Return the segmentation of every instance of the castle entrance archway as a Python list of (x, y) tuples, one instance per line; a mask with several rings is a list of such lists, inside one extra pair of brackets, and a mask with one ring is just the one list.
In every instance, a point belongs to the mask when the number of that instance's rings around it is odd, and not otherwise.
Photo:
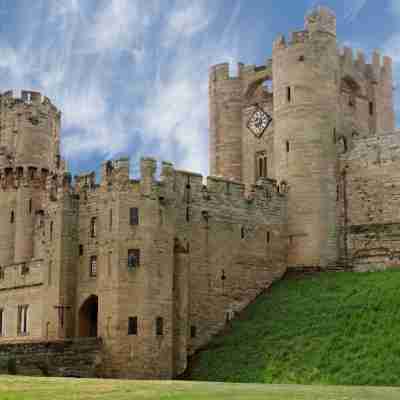
[(98, 329), (98, 298), (96, 295), (92, 295), (81, 305), (79, 312), (79, 337), (97, 337)]

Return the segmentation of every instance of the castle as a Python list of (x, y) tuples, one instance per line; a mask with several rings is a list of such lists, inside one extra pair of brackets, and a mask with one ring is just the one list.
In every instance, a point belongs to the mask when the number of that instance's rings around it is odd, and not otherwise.
[(205, 184), (201, 175), (176, 169), (169, 163), (162, 163), (159, 180), (156, 176), (156, 161), (147, 157), (141, 160), (141, 180), (130, 179), (128, 158), (104, 162), (100, 180), (92, 173), (76, 176), (73, 184), (60, 153), (60, 113), (49, 99), (36, 92), (23, 91), (21, 98), (14, 98), (11, 91), (0, 95), (0, 356), (15, 351), (16, 357), (24, 357), (20, 350), (29, 347), (29, 356), (17, 365), (23, 369), (37, 351), (77, 338), (100, 338), (96, 364), (102, 376), (128, 378), (170, 378), (182, 374), (187, 367), (187, 357), (206, 344), (230, 319), (289, 269), (336, 268), (360, 270), (386, 268), (399, 263), (400, 253), (400, 172), (400, 135), (395, 129), (391, 59), (374, 53), (371, 65), (360, 52), (354, 60), (352, 49), (338, 50), (335, 15), (328, 9), (319, 7), (306, 16), (305, 29), (292, 34), (288, 42), (281, 36), (275, 41), (271, 58), (262, 66), (239, 64), (237, 76), (231, 78), (228, 63), (211, 67), (209, 80), (210, 118), (210, 175)]

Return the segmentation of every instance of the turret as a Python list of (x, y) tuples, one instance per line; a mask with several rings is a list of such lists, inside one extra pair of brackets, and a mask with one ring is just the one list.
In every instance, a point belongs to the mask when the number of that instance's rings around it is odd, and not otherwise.
[(242, 138), (242, 80), (238, 77), (230, 77), (228, 63), (213, 66), (210, 70), (209, 83), (209, 120), (210, 138), (209, 142), (210, 164), (210, 171), (211, 175), (217, 175), (236, 180), (241, 180)]
[(281, 36), (275, 43), (273, 51), (274, 111), (275, 128), (274, 141), (274, 152), (276, 177), (279, 183), (284, 182), (288, 185), (288, 204), (289, 266), (326, 266), (337, 261), (336, 217), (336, 150), (334, 139), (338, 109), (338, 94), (336, 78), (339, 69), (336, 40), (336, 20), (334, 14), (326, 8), (317, 8), (306, 17), (305, 31), (294, 32), (288, 44)]
[(2, 184), (0, 190), (0, 202), (2, 210), (0, 214), (0, 223), (3, 233), (0, 238), (4, 246), (0, 246), (0, 265), (4, 265), (29, 261), (33, 256), (33, 239), (35, 223), (37, 216), (36, 210), (44, 209), (42, 205), (46, 195), (46, 183), (48, 175), (62, 176), (64, 171), (64, 164), (60, 156), (59, 142), (60, 120), (61, 114), (49, 99), (37, 92), (29, 91), (22, 91), (21, 97), (14, 97), (13, 92), (9, 91), (0, 96), (0, 175)]

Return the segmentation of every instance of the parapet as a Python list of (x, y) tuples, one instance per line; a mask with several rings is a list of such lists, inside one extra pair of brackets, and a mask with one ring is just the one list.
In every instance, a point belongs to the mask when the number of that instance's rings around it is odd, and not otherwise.
[(316, 32), (323, 32), (333, 34), (331, 35), (336, 36), (336, 16), (334, 12), (328, 8), (323, 6), (319, 6), (308, 13), (305, 18), (305, 29), (312, 34)]
[(17, 104), (21, 104), (35, 106), (43, 106), (47, 108), (53, 112), (59, 117), (61, 116), (61, 113), (55, 105), (53, 105), (49, 98), (36, 91), (24, 90), (21, 91), (21, 96), (15, 95), (13, 90), (8, 90), (1, 94), (0, 95), (0, 101), (5, 101), (10, 107)]
[[(205, 186), (203, 176), (197, 173), (175, 169), (172, 163), (162, 161), (160, 177), (157, 177), (157, 161), (152, 158), (142, 158), (140, 162), (141, 178), (137, 181), (129, 180), (129, 158), (124, 158), (117, 160), (104, 162), (102, 168), (103, 174), (101, 186), (114, 190), (113, 185), (109, 186), (109, 182), (116, 181), (120, 173), (124, 178), (124, 182), (134, 188), (140, 188), (140, 192), (143, 196), (170, 202), (182, 202), (186, 201), (188, 191), (190, 191), (190, 198), (198, 204), (210, 198), (239, 206), (247, 206), (257, 200), (255, 204), (265, 203), (264, 207), (274, 199), (285, 197), (285, 193), (281, 191), (276, 181), (269, 179), (260, 180), (252, 189), (251, 194), (247, 193), (243, 183), (221, 177), (211, 176), (207, 177)], [(95, 172), (90, 172), (75, 176), (75, 193), (97, 190)]]
[(354, 52), (352, 48), (346, 46), (339, 50), (339, 55), (341, 62), (343, 76), (347, 75), (352, 76), (361, 76), (366, 79), (376, 82), (384, 80), (392, 82), (392, 59), (387, 56), (381, 57), (381, 54), (377, 51), (373, 51), (371, 63), (367, 63), (367, 59), (365, 55), (362, 51), (358, 50), (354, 58)]

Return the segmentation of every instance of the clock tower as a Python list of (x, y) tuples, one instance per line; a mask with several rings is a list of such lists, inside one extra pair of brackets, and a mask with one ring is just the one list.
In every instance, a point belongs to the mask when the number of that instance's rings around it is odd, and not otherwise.
[(230, 76), (228, 64), (221, 64), (211, 68), (209, 88), (210, 92), (210, 173), (245, 183), (248, 191), (260, 179), (271, 178), (288, 188), (288, 240), (289, 244), (288, 263), (292, 267), (328, 266), (338, 261), (337, 207), (338, 161), (336, 146), (336, 133), (339, 117), (339, 95), (340, 59), (336, 38), (336, 16), (327, 8), (319, 7), (306, 16), (304, 29), (293, 33), (289, 42), (280, 36), (274, 43), (272, 57), (262, 66), (239, 64), (236, 76)]

